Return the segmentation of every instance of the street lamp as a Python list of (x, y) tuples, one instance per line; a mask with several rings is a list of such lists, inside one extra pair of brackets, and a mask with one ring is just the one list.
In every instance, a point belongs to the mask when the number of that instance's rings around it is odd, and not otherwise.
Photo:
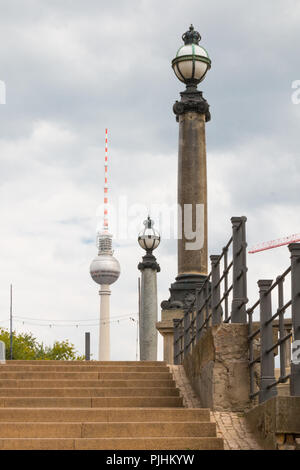
[(140, 360), (148, 360), (157, 361), (157, 335), (156, 324), (158, 315), (157, 296), (157, 273), (161, 270), (152, 251), (157, 248), (160, 242), (160, 234), (153, 228), (154, 222), (149, 216), (144, 222), (145, 229), (138, 235), (138, 243), (146, 252), (137, 268), (141, 271), (141, 286), (140, 309), (139, 328)]
[(154, 221), (148, 215), (148, 217), (143, 223), (145, 227), (143, 231), (139, 234), (138, 238), (138, 242), (142, 249), (143, 248), (147, 253), (151, 254), (153, 250), (157, 248), (160, 242), (160, 237), (157, 231), (153, 228), (154, 224)]
[(191, 91), (196, 90), (197, 84), (204, 80), (207, 72), (211, 66), (211, 61), (207, 51), (201, 46), (199, 44), (201, 37), (199, 33), (195, 31), (193, 25), (191, 25), (188, 31), (181, 36), (185, 44), (179, 48), (175, 57), (172, 61), (172, 65), (174, 72), (178, 79), (187, 85), (187, 90)]
[(175, 282), (171, 284), (169, 300), (161, 302), (162, 310), (183, 308), (194, 299), (196, 290), (202, 287), (207, 277), (208, 270), (207, 247), (207, 182), (205, 123), (211, 119), (208, 102), (203, 98), (202, 91), (197, 90), (197, 85), (202, 82), (211, 66), (211, 60), (205, 48), (199, 45), (201, 37), (191, 24), (190, 29), (182, 35), (183, 44), (178, 50), (175, 57), (172, 61), (172, 67), (177, 78), (186, 85), (186, 89), (180, 93), (181, 99), (173, 104), (173, 111), (179, 124), (178, 169), (178, 191), (177, 198), (180, 218), (178, 222), (179, 232), (182, 236), (178, 238), (178, 274)]

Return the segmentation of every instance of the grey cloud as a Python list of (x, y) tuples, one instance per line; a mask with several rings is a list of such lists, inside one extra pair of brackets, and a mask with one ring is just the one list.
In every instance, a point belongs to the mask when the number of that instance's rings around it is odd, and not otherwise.
[[(16, 310), (35, 315), (60, 315), (72, 319), (98, 315), (98, 288), (89, 278), (89, 263), (97, 251), (93, 243), (82, 243), (93, 239), (97, 220), (96, 210), (102, 199), (104, 128), (109, 127), (110, 175), (110, 197), (115, 203), (120, 194), (126, 195), (130, 203), (140, 202), (146, 206), (153, 202), (176, 203), (176, 183), (178, 127), (171, 109), (184, 87), (174, 76), (170, 63), (181, 43), (181, 35), (192, 21), (202, 36), (202, 42), (212, 58), (212, 68), (200, 88), (211, 106), (212, 120), (207, 126), (209, 206), (209, 236), (210, 252), (219, 252), (230, 235), (230, 216), (248, 215), (249, 244), (296, 231), (299, 224), (299, 137), (300, 106), (291, 104), (291, 82), (299, 78), (296, 46), (299, 42), (299, 3), (291, 0), (266, 0), (262, 2), (232, 0), (188, 1), (131, 0), (107, 2), (96, 0), (81, 1), (11, 0), (1, 2), (0, 35), (0, 78), (7, 84), (7, 105), (0, 105), (1, 211), (1, 244), (0, 311), (8, 311), (7, 290), (11, 279), (17, 285)], [(112, 312), (132, 312), (136, 310), (137, 264), (143, 254), (137, 244), (116, 240), (115, 247), (123, 271), (112, 296)], [(159, 276), (159, 299), (168, 298), (168, 289), (176, 274), (176, 242), (163, 240), (156, 254), (162, 270)], [(251, 275), (263, 275), (264, 270), (276, 271), (285, 260), (285, 254), (272, 261), (264, 255), (251, 261)], [(134, 334), (128, 325), (121, 330), (115, 328), (114, 334), (131, 339), (122, 343), (124, 357), (135, 358)], [(47, 342), (56, 337), (54, 332), (40, 328), (38, 332)], [(75, 343), (83, 349), (83, 333), (71, 330)], [(112, 355), (118, 359), (121, 351), (117, 341)], [(64, 338), (69, 331), (61, 330), (57, 337)]]

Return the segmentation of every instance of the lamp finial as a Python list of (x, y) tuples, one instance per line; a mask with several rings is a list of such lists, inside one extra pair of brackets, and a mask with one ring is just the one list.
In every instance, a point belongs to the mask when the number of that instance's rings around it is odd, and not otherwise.
[(199, 44), (201, 37), (200, 33), (197, 31), (195, 31), (193, 24), (191, 24), (188, 31), (185, 32), (182, 36), (183, 42), (184, 40), (185, 45), (192, 44)]

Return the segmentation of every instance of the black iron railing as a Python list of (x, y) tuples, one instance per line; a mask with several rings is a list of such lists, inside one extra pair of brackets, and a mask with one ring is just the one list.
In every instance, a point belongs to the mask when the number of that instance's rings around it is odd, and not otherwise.
[[(263, 402), (277, 394), (277, 385), (286, 382), (290, 379), (290, 394), (300, 396), (300, 358), (298, 358), (296, 341), (300, 341), (300, 243), (289, 244), (289, 249), (291, 253), (291, 264), (275, 281), (269, 280), (258, 280), (259, 298), (252, 307), (247, 310), (249, 321), (249, 357), (250, 379), (250, 395), (252, 399), (259, 395), (259, 402)], [(291, 282), (291, 298), (285, 302), (284, 297), (284, 282), (289, 275)], [(274, 355), (279, 350), (280, 371), (279, 378), (275, 379), (275, 362)], [(258, 325), (254, 330), (253, 314), (258, 306), (260, 319)], [(284, 316), (290, 308), (291, 312), (291, 328), (287, 327)], [(272, 296), (273, 290), (277, 295), (277, 308), (274, 314), (272, 307)], [(255, 380), (256, 364), (260, 364), (260, 373), (257, 381)], [(290, 360), (291, 339), (295, 345), (291, 362)], [(290, 373), (286, 372), (289, 367)]]
[[(174, 364), (181, 364), (184, 358), (192, 349), (199, 340), (209, 326), (220, 324), (222, 321), (236, 323), (246, 323), (246, 310), (245, 306), (247, 302), (247, 281), (246, 250), (247, 246), (246, 239), (246, 217), (234, 217), (231, 219), (232, 225), (232, 235), (225, 247), (223, 249), (221, 255), (214, 255), (210, 256), (211, 266), (211, 271), (208, 275), (201, 289), (196, 290), (195, 301), (185, 307), (183, 319), (174, 319)], [(232, 295), (231, 310), (229, 313), (229, 296)], [(229, 251), (232, 250), (232, 258), (229, 262)], [(230, 284), (230, 273), (232, 277), (232, 281)]]
[[(210, 256), (211, 270), (202, 287), (196, 291), (195, 300), (189, 305), (184, 308), (183, 318), (174, 320), (174, 364), (182, 364), (186, 356), (190, 353), (209, 327), (223, 323), (248, 323), (250, 390), (251, 400), (259, 395), (259, 401), (262, 402), (277, 394), (277, 385), (290, 380), (290, 395), (295, 396), (300, 396), (300, 243), (289, 244), (289, 249), (291, 253), (291, 266), (273, 282), (272, 280), (258, 280), (259, 298), (251, 307), (246, 310), (247, 298), (246, 225), (246, 217), (232, 217), (232, 236), (220, 254)], [(291, 282), (291, 296), (287, 302), (284, 298), (284, 282), (289, 275)], [(275, 363), (274, 356), (279, 352), (280, 370), (279, 377), (275, 377)], [(272, 295), (275, 291), (277, 295), (277, 308), (274, 314), (272, 308)], [(259, 318), (257, 322), (253, 321), (254, 312), (259, 309)], [(289, 320), (284, 316), (288, 311), (291, 316)], [(232, 251), (231, 261), (229, 255)]]

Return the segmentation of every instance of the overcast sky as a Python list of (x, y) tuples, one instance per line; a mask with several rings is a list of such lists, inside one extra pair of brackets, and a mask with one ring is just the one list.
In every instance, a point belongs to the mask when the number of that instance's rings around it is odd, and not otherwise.
[[(218, 254), (231, 235), (230, 216), (247, 215), (248, 245), (300, 232), (300, 205), (299, 201), (300, 169), (299, 148), (300, 104), (292, 104), (292, 82), (300, 80), (299, 47), (300, 3), (296, 0), (202, 0), (129, 0), (105, 2), (101, 0), (0, 0), (0, 80), (6, 83), (6, 104), (0, 104), (0, 216), (0, 325), (8, 328), (9, 306), (9, 284), (14, 283), (14, 315), (53, 322), (60, 320), (78, 321), (81, 326), (53, 327), (14, 322), (17, 331), (30, 331), (47, 344), (67, 338), (84, 353), (84, 331), (91, 331), (92, 352), (97, 359), (98, 327), (81, 325), (84, 318), (96, 322), (99, 315), (99, 300), (97, 285), (90, 279), (89, 266), (97, 251), (94, 243), (100, 203), (103, 197), (103, 164), (105, 128), (109, 130), (110, 198), (116, 205), (120, 196), (127, 199), (129, 208), (138, 203), (147, 208), (154, 204), (172, 204), (176, 202), (178, 126), (171, 108), (185, 87), (176, 79), (170, 64), (182, 42), (181, 36), (192, 22), (203, 38), (201, 43), (208, 51), (213, 64), (200, 88), (211, 107), (212, 120), (207, 125), (208, 200), (209, 222), (209, 254)], [(112, 286), (111, 316), (137, 314), (137, 265), (143, 253), (133, 238), (121, 239), (114, 238), (115, 255), (120, 261), (122, 273), (117, 283)], [(289, 265), (288, 247), (248, 256), (250, 301), (256, 300), (258, 278), (274, 278)], [(111, 325), (112, 359), (136, 359), (136, 325), (128, 319)], [(168, 290), (176, 275), (176, 241), (163, 239), (156, 253), (162, 271), (158, 275), (159, 302), (168, 298)], [(147, 212), (139, 215), (140, 229)]]

